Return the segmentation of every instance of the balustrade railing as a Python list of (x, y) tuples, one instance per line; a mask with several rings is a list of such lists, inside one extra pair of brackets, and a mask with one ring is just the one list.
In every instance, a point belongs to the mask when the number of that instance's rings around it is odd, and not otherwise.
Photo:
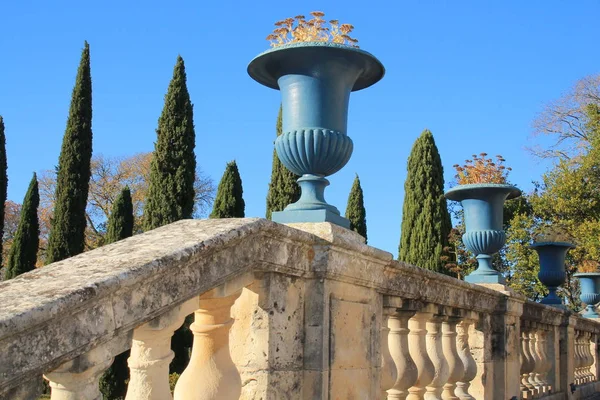
[[(356, 399), (444, 400), (533, 398), (583, 399), (598, 391), (598, 336), (600, 324), (580, 317), (568, 311), (531, 302), (501, 287), (477, 286), (391, 260), (391, 254), (366, 246), (356, 234), (330, 224), (300, 224), (289, 227), (258, 219), (183, 221), (77, 256), (0, 284), (0, 397), (10, 399), (38, 399), (35, 384), (43, 375), (50, 384), (52, 400), (101, 399), (98, 381), (115, 356), (130, 348), (127, 400), (150, 399)], [(171, 338), (190, 313), (195, 317), (190, 329), (194, 336), (190, 362), (170, 394), (169, 365), (173, 357)]]

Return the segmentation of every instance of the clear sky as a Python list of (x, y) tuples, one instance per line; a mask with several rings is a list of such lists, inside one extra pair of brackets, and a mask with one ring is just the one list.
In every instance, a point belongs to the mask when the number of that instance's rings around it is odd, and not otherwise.
[(433, 131), (444, 165), (447, 185), (453, 178), (452, 164), (461, 163), (473, 153), (502, 154), (513, 169), (511, 181), (527, 191), (546, 169), (524, 149), (530, 144), (531, 122), (543, 104), (563, 94), (579, 78), (600, 71), (599, 31), (600, 1), (368, 1), (304, 1), (297, 4), (269, 1), (81, 1), (5, 0), (0, 12), (0, 113), (5, 119), (9, 173), (8, 198), (21, 203), (32, 172), (53, 168), (57, 163), (74, 80), (84, 40), (90, 42), (92, 67), (94, 153), (109, 156), (126, 155), (153, 150), (156, 126), (177, 54), (181, 54), (186, 64), (189, 89), (194, 106), (197, 162), (218, 183), (227, 162), (236, 158), (243, 181), (247, 216), (264, 216), (280, 92), (259, 85), (246, 74), (246, 65), (256, 55), (269, 47), (265, 39), (277, 20), (320, 9), (327, 17), (354, 24), (360, 47), (376, 55), (386, 67), (386, 76), (375, 86), (351, 95), (348, 133), (354, 142), (354, 153), (346, 168), (331, 177), (325, 197), (343, 212), (355, 172), (359, 173), (365, 194), (369, 244), (396, 254), (399, 241), (406, 163), (413, 142), (425, 127)]

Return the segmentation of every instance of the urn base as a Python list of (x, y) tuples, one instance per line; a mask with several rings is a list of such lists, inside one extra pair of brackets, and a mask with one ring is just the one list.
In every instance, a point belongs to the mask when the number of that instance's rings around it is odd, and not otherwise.
[(291, 223), (308, 223), (329, 222), (348, 229), (350, 228), (350, 221), (347, 219), (326, 209), (319, 209), (317, 210), (291, 210), (276, 212), (272, 212), (272, 221), (275, 222), (284, 224)]
[(494, 269), (491, 262), (491, 256), (486, 254), (480, 254), (476, 257), (478, 261), (478, 268), (467, 276), (465, 277), (465, 281), (469, 283), (478, 284), (482, 283), (487, 284), (505, 284), (506, 282), (504, 276)]

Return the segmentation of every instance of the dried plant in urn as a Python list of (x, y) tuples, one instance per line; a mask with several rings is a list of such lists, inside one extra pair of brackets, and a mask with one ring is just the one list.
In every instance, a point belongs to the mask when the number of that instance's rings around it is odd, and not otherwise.
[(506, 200), (520, 196), (520, 190), (507, 183), (507, 176), (512, 168), (504, 166), (505, 160), (500, 154), (495, 159), (487, 158), (487, 153), (481, 153), (466, 161), (463, 166), (455, 165), (457, 185), (446, 192), (445, 197), (450, 200), (459, 201), (464, 209), (465, 233), (462, 237), (463, 242), (468, 249), (475, 254), (478, 261), (478, 268), (464, 279), (468, 282), (477, 283), (505, 283), (505, 278), (493, 268), (491, 261), (491, 255), (499, 251), (504, 245), (506, 241), (506, 236), (503, 227), (503, 207)]
[[(350, 36), (354, 29), (353, 25), (335, 20), (326, 21), (323, 12), (313, 11), (308, 19), (301, 15), (276, 22), (274, 31), (267, 38), (272, 47), (255, 58), (248, 65), (248, 74), (258, 82), (270, 88), (280, 90), (282, 98), (282, 109), (283, 133), (276, 139), (275, 146), (278, 157), (286, 168), (301, 177), (298, 181), (302, 191), (299, 201), (287, 206), (284, 211), (272, 213), (273, 221), (282, 223), (301, 222), (330, 222), (349, 228), (349, 221), (341, 216), (338, 209), (325, 201), (324, 191), (329, 182), (326, 177), (340, 170), (349, 160), (353, 150), (353, 143), (348, 134), (347, 124), (350, 93), (371, 86), (383, 77), (384, 69), (379, 60), (369, 53), (358, 48), (356, 39)], [(270, 139), (265, 137), (263, 142), (268, 143)]]
[(354, 30), (354, 26), (346, 23), (340, 24), (338, 20), (331, 20), (327, 23), (324, 18), (325, 14), (320, 11), (314, 11), (310, 13), (313, 19), (306, 20), (305, 16), (299, 15), (293, 18), (289, 18), (276, 22), (274, 31), (266, 38), (270, 43), (272, 47), (276, 47), (291, 43), (306, 42), (329, 42), (358, 48), (358, 40), (348, 36)]

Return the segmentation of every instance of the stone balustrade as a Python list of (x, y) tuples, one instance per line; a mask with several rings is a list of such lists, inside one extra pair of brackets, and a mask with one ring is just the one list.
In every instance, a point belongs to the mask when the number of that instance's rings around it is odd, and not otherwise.
[[(37, 399), (36, 384), (44, 376), (50, 383), (52, 399), (101, 399), (98, 381), (115, 356), (130, 348), (127, 400), (148, 399), (264, 399), (445, 399), (585, 399), (600, 390), (597, 342), (600, 324), (567, 311), (531, 302), (501, 286), (474, 285), (392, 260), (392, 255), (364, 244), (358, 235), (329, 223), (280, 225), (263, 219), (184, 220), (45, 267), (0, 284), (0, 397), (8, 399)], [(170, 347), (171, 336), (191, 313), (195, 319), (190, 328), (194, 336), (190, 363), (176, 384), (173, 396), (169, 388), (168, 365), (174, 357)]]

